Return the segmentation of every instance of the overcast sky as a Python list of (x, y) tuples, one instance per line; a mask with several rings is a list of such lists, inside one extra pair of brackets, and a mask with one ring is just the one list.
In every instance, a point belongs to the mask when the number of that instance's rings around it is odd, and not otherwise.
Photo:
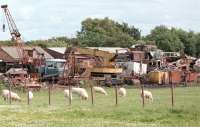
[[(88, 17), (99, 18), (108, 17), (119, 22), (126, 22), (137, 27), (141, 29), (143, 35), (149, 34), (152, 28), (158, 25), (166, 25), (170, 27), (174, 27), (181, 28), (187, 30), (192, 30), (196, 32), (200, 32), (200, 0), (0, 0), (0, 4), (8, 4), (9, 8), (22, 35), (24, 40), (44, 39), (56, 36), (68, 36), (70, 37), (75, 35), (76, 31), (80, 30), (80, 22)], [(0, 40), (11, 39), (7, 28), (7, 32), (3, 33), (1, 29), (0, 33)], [(3, 15), (1, 10), (0, 13), (0, 25), (2, 30)]]

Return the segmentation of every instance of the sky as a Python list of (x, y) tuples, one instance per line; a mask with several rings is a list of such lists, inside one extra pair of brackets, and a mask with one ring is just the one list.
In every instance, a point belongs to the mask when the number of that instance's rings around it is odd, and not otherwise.
[[(165, 25), (171, 27), (181, 28), (188, 31), (192, 30), (196, 32), (200, 32), (200, 0), (37, 0), (0, 0), (0, 5), (7, 4), (21, 34), (23, 39), (27, 41), (29, 40), (46, 39), (53, 37), (63, 36), (74, 37), (81, 27), (81, 21), (89, 17), (94, 18), (100, 18), (109, 17), (109, 18), (119, 22), (126, 22), (130, 25), (132, 25), (140, 29), (143, 35), (149, 34), (152, 29), (156, 26), (161, 25)], [(7, 26), (6, 32), (2, 32), (2, 25), (5, 19), (4, 18), (3, 11), (0, 11), (0, 40), (10, 40), (10, 35)]]

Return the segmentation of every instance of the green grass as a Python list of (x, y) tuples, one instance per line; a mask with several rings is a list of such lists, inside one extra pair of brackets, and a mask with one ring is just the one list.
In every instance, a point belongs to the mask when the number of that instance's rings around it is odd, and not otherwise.
[(173, 109), (171, 107), (171, 101), (170, 90), (169, 88), (151, 89), (154, 97), (154, 103), (146, 102), (144, 110), (142, 106), (139, 89), (128, 89), (128, 93), (127, 97), (121, 98), (120, 96), (118, 106), (115, 106), (115, 102), (114, 89), (109, 88), (105, 89), (108, 91), (108, 96), (96, 94), (95, 99), (95, 104), (93, 107), (91, 104), (91, 98), (86, 101), (81, 101), (79, 97), (74, 97), (71, 106), (68, 105), (68, 100), (65, 99), (63, 95), (63, 90), (53, 90), (52, 95), (51, 106), (48, 106), (48, 90), (42, 90), (39, 92), (34, 92), (34, 99), (28, 107), (26, 99), (26, 93), (19, 93), (23, 100), (22, 102), (14, 102), (10, 105), (2, 99), (0, 99), (0, 127), (95, 127), (154, 127), (191, 127), (200, 127), (200, 87), (193, 87), (189, 88), (175, 88), (175, 105)]

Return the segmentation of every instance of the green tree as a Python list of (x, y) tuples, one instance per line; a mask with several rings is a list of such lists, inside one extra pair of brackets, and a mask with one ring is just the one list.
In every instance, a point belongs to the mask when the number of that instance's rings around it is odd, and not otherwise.
[(183, 44), (179, 38), (179, 36), (177, 34), (175, 29), (174, 28), (170, 29), (169, 29), (165, 26), (158, 26), (154, 28), (151, 32), (146, 38), (146, 40), (152, 41), (156, 41), (155, 42), (158, 47), (159, 48), (165, 51), (180, 51), (184, 48)]
[(196, 35), (196, 41), (197, 41), (195, 45), (196, 49), (196, 56), (200, 58), (200, 33)]
[(195, 56), (196, 54), (196, 47), (197, 39), (197, 35), (195, 35), (195, 33), (191, 31), (189, 32), (187, 32), (183, 30), (179, 29), (180, 30), (176, 30), (177, 35), (178, 33), (179, 38), (183, 44), (185, 48), (184, 47), (184, 52), (189, 55)]
[(6, 41), (0, 41), (0, 46), (15, 46), (17, 44), (15, 42), (8, 40), (4, 40)]
[(117, 46), (124, 47), (128, 47), (135, 43), (135, 39), (136, 40), (140, 39), (140, 31), (134, 27), (132, 26), (128, 26), (128, 24), (127, 23), (123, 23), (121, 24), (112, 20), (108, 18), (100, 19), (93, 19), (89, 18), (85, 20), (82, 23), (81, 31), (78, 32), (77, 37), (78, 41), (79, 41), (81, 46), (100, 47), (100, 46), (119, 47)]
[(26, 43), (26, 44), (32, 46), (30, 45), (35, 46), (39, 46), (43, 48), (50, 47), (65, 47), (69, 45), (70, 45), (71, 41), (72, 40), (66, 37), (53, 37), (53, 38), (46, 40), (33, 40)]

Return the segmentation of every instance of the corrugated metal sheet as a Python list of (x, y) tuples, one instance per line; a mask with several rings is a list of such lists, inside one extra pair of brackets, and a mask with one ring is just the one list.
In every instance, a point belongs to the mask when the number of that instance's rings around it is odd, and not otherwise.
[(178, 83), (182, 82), (183, 78), (182, 79), (183, 72), (179, 70), (176, 70), (171, 72), (172, 79), (172, 83), (178, 84)]
[(53, 57), (43, 49), (40, 47), (34, 47), (39, 53), (43, 53), (45, 57), (45, 58), (50, 59), (54, 58)]
[(168, 84), (169, 82), (169, 73), (168, 72), (160, 71), (153, 71), (149, 73), (148, 72), (148, 77), (151, 83), (162, 84)]
[(15, 59), (19, 59), (19, 55), (18, 52), (17, 47), (13, 46), (8, 46), (10, 47), (6, 46), (3, 46), (0, 48), (10, 56)]
[(190, 72), (187, 76), (187, 81), (190, 82), (197, 81), (198, 75), (198, 73), (194, 72)]
[[(158, 84), (168, 84), (169, 82), (169, 72), (155, 71), (153, 71), (149, 73), (148, 76), (150, 80), (150, 82)], [(179, 84), (184, 81), (184, 72), (180, 70), (173, 70), (175, 71), (171, 71), (171, 79), (173, 84)], [(187, 75), (187, 82), (190, 82), (197, 81), (198, 73), (194, 72), (189, 72)]]
[(164, 72), (158, 71), (153, 71), (149, 73), (148, 72), (148, 77), (151, 83), (162, 84)]

